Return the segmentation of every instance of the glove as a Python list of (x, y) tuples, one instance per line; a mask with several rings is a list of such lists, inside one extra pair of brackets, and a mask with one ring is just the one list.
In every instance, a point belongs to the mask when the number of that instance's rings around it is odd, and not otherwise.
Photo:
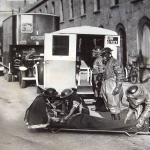
[(115, 88), (112, 93), (113, 96), (114, 94), (114, 96), (118, 94), (120, 90), (118, 87), (115, 87)]
[(142, 117), (137, 120), (137, 125), (136, 126), (137, 128), (141, 128), (144, 124), (145, 118), (142, 118)]
[(114, 94), (114, 96), (118, 94), (119, 93), (122, 86), (122, 84), (118, 83), (112, 93), (113, 96)]

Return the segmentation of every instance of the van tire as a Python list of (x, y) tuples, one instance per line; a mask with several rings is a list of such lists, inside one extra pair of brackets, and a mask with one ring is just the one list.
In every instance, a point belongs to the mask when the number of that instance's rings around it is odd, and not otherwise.
[(40, 61), (38, 68), (38, 77), (39, 79), (38, 80), (40, 85), (43, 85), (44, 83), (44, 65), (43, 61), (44, 60)]

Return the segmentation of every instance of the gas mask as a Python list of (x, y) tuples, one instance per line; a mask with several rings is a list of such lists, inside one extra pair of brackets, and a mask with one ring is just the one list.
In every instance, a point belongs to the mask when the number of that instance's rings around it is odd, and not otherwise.
[(112, 56), (112, 54), (110, 53), (104, 53), (103, 55), (102, 53), (103, 63), (104, 64), (105, 64), (109, 61)]

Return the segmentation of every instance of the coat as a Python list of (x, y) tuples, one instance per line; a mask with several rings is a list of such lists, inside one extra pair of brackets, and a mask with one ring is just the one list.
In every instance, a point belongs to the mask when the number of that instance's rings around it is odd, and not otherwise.
[(120, 90), (120, 91), (116, 96), (112, 95), (113, 90), (114, 90), (118, 83), (121, 84), (123, 83), (121, 82), (123, 82), (125, 78), (123, 69), (120, 65), (118, 61), (118, 60), (114, 59), (116, 58), (111, 57), (111, 59), (107, 62), (104, 73), (104, 80), (102, 84), (101, 92), (103, 97), (104, 97), (106, 107), (109, 109), (111, 114), (116, 114), (120, 113), (121, 109), (120, 103), (122, 99), (123, 95), (123, 89), (121, 85)]

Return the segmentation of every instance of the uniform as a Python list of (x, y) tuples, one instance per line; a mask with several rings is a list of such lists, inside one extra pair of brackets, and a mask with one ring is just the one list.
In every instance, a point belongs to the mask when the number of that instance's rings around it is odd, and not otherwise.
[(110, 111), (111, 114), (119, 114), (121, 110), (120, 109), (120, 103), (123, 96), (123, 89), (124, 88), (120, 87), (120, 90), (118, 94), (114, 95), (112, 94), (114, 90), (118, 83), (121, 84), (122, 84), (123, 81), (125, 77), (124, 78), (123, 69), (124, 68), (120, 67), (119, 63), (115, 58), (111, 57), (111, 58), (107, 63), (105, 69), (104, 76), (104, 80), (102, 84), (102, 94), (104, 98), (105, 102), (105, 103), (107, 107)]
[(101, 97), (100, 94), (100, 88), (102, 87), (98, 86), (97, 74), (98, 75), (99, 74), (103, 74), (104, 70), (105, 70), (105, 66), (102, 62), (102, 57), (100, 56), (96, 58), (93, 64), (93, 72), (94, 86), (94, 96), (97, 97)]
[(128, 88), (126, 93), (127, 99), (127, 100), (129, 103), (129, 107), (127, 115), (124, 122), (127, 123), (130, 119), (133, 114), (135, 115), (135, 119), (137, 120), (137, 124), (136, 126), (137, 128), (141, 128), (145, 123), (145, 122), (150, 116), (150, 102), (149, 93), (146, 87), (144, 86), (138, 86), (134, 85), (136, 86), (132, 86)]
[[(70, 98), (65, 98), (64, 102), (65, 106), (65, 114), (68, 115), (69, 115), (70, 112), (73, 107), (75, 108), (75, 112), (74, 110), (73, 115), (77, 114), (81, 113), (80, 114), (84, 113), (89, 114), (89, 110), (84, 101), (81, 97), (79, 97), (75, 92), (70, 96), (68, 97)], [(71, 115), (70, 117), (72, 117)]]

